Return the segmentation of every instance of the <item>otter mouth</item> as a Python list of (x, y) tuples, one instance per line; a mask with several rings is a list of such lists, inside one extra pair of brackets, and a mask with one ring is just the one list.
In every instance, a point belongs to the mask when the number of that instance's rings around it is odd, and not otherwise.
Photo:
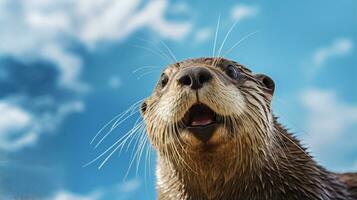
[(190, 131), (196, 138), (205, 143), (207, 143), (212, 136), (218, 125), (222, 123), (222, 117), (216, 113), (211, 109), (207, 106), (203, 104), (195, 104), (186, 112), (183, 118), (183, 123), (186, 129)]
[(217, 123), (219, 120), (219, 116), (211, 109), (207, 106), (203, 104), (194, 104), (185, 114), (183, 120), (184, 123), (187, 128), (195, 128), (204, 127)]

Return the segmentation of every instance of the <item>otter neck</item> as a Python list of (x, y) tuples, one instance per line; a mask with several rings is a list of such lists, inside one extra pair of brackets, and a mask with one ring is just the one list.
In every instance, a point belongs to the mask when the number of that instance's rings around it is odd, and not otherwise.
[(284, 199), (349, 199), (341, 183), (324, 169), (317, 165), (299, 144), (299, 142), (284, 129), (279, 124), (275, 123), (276, 131), (280, 131), (285, 136), (277, 137), (276, 145), (269, 154), (255, 154), (260, 159), (255, 159), (248, 156), (250, 162), (236, 165), (232, 160), (222, 160), (202, 162), (195, 167), (196, 171), (186, 169), (167, 158), (159, 156), (157, 173), (158, 183), (159, 199), (185, 199), (189, 200), (219, 199), (280, 199), (284, 196)]

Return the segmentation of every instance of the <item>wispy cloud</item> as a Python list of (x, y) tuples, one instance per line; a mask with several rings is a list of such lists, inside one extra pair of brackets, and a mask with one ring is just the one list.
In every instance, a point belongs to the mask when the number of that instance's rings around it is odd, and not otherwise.
[[(339, 157), (343, 159), (344, 154), (348, 155), (349, 153), (354, 152), (357, 144), (357, 135), (347, 132), (357, 125), (357, 105), (349, 104), (339, 99), (338, 98), (335, 92), (327, 90), (313, 89), (307, 89), (301, 96), (302, 103), (307, 110), (306, 127), (307, 134), (304, 139), (312, 149), (312, 152), (325, 160), (331, 160), (332, 154), (336, 152), (336, 149), (339, 149)], [(344, 163), (338, 163), (342, 165)]]
[[(0, 25), (8, 27), (5, 29), (0, 29), (0, 36), (1, 41), (0, 48), (0, 53), (4, 55), (20, 58), (25, 61), (42, 59), (43, 60), (49, 60), (55, 63), (61, 73), (61, 79), (60, 84), (69, 89), (80, 91), (85, 91), (88, 87), (80, 80), (79, 76), (81, 69), (81, 60), (77, 55), (70, 52), (66, 49), (71, 46), (64, 42), (66, 39), (71, 38), (67, 31), (71, 28), (68, 22), (68, 14), (56, 11), (53, 7), (51, 1), (40, 0), (20, 1), (11, 1), (5, 0), (1, 5), (0, 11), (6, 10), (0, 20)], [(39, 10), (48, 13), (45, 17)]]
[(48, 59), (57, 63), (62, 75), (61, 84), (70, 88), (80, 90), (85, 89), (84, 85), (79, 79), (82, 68), (81, 58), (67, 50), (71, 45), (63, 41), (70, 40), (74, 40), (79, 42), (92, 49), (101, 42), (121, 41), (134, 32), (143, 28), (148, 28), (163, 38), (175, 40), (181, 39), (187, 35), (190, 31), (192, 26), (190, 22), (186, 21), (176, 21), (168, 20), (165, 15), (169, 7), (169, 2), (165, 0), (159, 1), (151, 1), (145, 4), (141, 0), (127, 1), (123, 0), (115, 1), (107, 0), (99, 1), (93, 0), (65, 1), (55, 0), (51, 1), (45, 0), (14, 1), (4, 0), (0, 5), (0, 11), (3, 11), (0, 21), (0, 25), (8, 28), (0, 30), (0, 53), (15, 55), (21, 57), (36, 57)]
[(181, 39), (191, 30), (191, 24), (187, 22), (176, 22), (170, 21), (165, 18), (165, 14), (169, 6), (169, 2), (165, 0), (161, 1), (149, 1), (143, 8), (139, 9), (141, 2), (140, 0), (128, 1), (122, 0), (114, 2), (110, 1), (101, 1), (101, 3), (93, 0), (91, 1), (81, 1), (76, 5), (80, 10), (81, 16), (78, 17), (82, 23), (78, 37), (87, 44), (90, 45), (94, 44), (98, 41), (105, 40), (118, 40), (124, 38), (133, 32), (143, 27), (147, 27), (155, 32), (164, 38), (171, 39)]
[(213, 33), (211, 29), (209, 28), (204, 28), (197, 30), (194, 35), (194, 41), (198, 43), (201, 43), (206, 41), (210, 39), (211, 38)]
[(120, 190), (125, 193), (129, 193), (133, 192), (138, 189), (141, 185), (141, 181), (138, 179), (134, 178), (122, 183), (122, 184), (119, 185)]
[(38, 141), (39, 136), (43, 133), (50, 133), (54, 131), (69, 114), (83, 111), (85, 106), (81, 95), (74, 91), (63, 88), (60, 82), (62, 79), (55, 65), (50, 62), (43, 61), (29, 62), (23, 62), (15, 58), (3, 56), (0, 60), (0, 84), (1, 88), (0, 93), (1, 117), (0, 128), (1, 132), (0, 139), (0, 150), (15, 151), (34, 144)]
[(178, 2), (174, 4), (173, 4), (171, 9), (170, 7), (170, 12), (174, 13), (181, 14), (183, 13), (188, 14), (191, 10), (188, 4), (184, 2)]
[(44, 30), (48, 30), (65, 33), (83, 42), (88, 46), (92, 46), (101, 41), (120, 41), (132, 33), (139, 29), (147, 27), (165, 38), (172, 39), (179, 39), (185, 36), (191, 30), (191, 23), (186, 21), (178, 22), (169, 20), (164, 16), (169, 7), (169, 2), (165, 0), (159, 1), (151, 1), (145, 4), (140, 0), (129, 1), (121, 0), (117, 1), (105, 0), (101, 1), (89, 0), (83, 0), (71, 2), (55, 1), (32, 0), (25, 4), (26, 9), (25, 14), (28, 23), (31, 27)]
[(330, 59), (347, 55), (352, 52), (353, 46), (353, 42), (351, 39), (347, 38), (338, 38), (340, 39), (335, 39), (330, 45), (317, 49), (313, 55), (313, 63), (316, 67), (320, 68), (322, 66)]
[[(140, 0), (127, 1), (95, 0), (64, 1), (58, 0), (2, 0), (0, 4), (0, 25), (7, 28), (0, 29), (0, 81), (2, 88), (0, 95), (2, 109), (6, 114), (14, 116), (12, 120), (2, 120), (1, 125), (2, 134), (0, 140), (0, 148), (8, 150), (16, 150), (35, 143), (41, 133), (54, 130), (65, 117), (70, 113), (83, 111), (84, 107), (83, 96), (91, 87), (80, 78), (84, 67), (82, 57), (70, 50), (75, 42), (92, 51), (98, 44), (104, 42), (119, 42), (140, 29), (146, 28), (162, 38), (173, 40), (179, 40), (183, 38), (190, 32), (192, 27), (191, 22), (170, 20), (165, 16), (170, 7), (168, 0), (144, 2)], [(113, 77), (109, 81), (110, 87), (115, 88), (120, 87), (120, 79)], [(33, 82), (32, 74), (43, 78), (43, 82)], [(26, 73), (16, 73), (14, 69), (21, 71), (26, 71)], [(21, 136), (14, 139), (14, 135)], [(42, 104), (36, 106), (32, 104)]]
[(100, 194), (96, 193), (93, 193), (85, 195), (81, 195), (66, 191), (58, 191), (54, 196), (47, 200), (51, 200), (84, 200), (99, 200)]
[(141, 185), (141, 183), (138, 179), (134, 178), (126, 181), (122, 183), (116, 185), (103, 188), (99, 188), (87, 194), (78, 194), (71, 192), (63, 190), (58, 191), (54, 194), (47, 200), (97, 200), (116, 199), (121, 200), (128, 199), (128, 196), (139, 189)]
[[(18, 103), (25, 100), (23, 96), (15, 101), (9, 100), (4, 100), (0, 101), (0, 113), (2, 113), (0, 117), (0, 150), (11, 151), (16, 151), (23, 148), (36, 144), (40, 135), (45, 132), (52, 132), (63, 120), (68, 114), (75, 112), (79, 112), (83, 111), (84, 107), (83, 102), (77, 101), (65, 102), (58, 106), (54, 111), (42, 112), (30, 112), (29, 108), (25, 108)], [(32, 102), (38, 104), (47, 103), (51, 103), (44, 99), (40, 99), (36, 102)]]
[[(0, 148), (10, 151), (16, 150), (24, 146), (34, 143), (37, 138), (37, 134), (31, 131), (33, 125), (34, 117), (28, 112), (22, 109), (15, 105), (13, 105), (7, 102), (0, 101), (0, 114), (1, 112), (0, 119)], [(27, 132), (22, 134), (14, 139), (11, 137), (18, 134), (18, 132)]]
[(258, 13), (259, 10), (258, 9), (256, 6), (252, 6), (240, 4), (235, 6), (234, 6), (232, 10), (231, 11), (231, 18), (235, 21), (240, 21), (247, 18), (255, 17)]
[(116, 76), (111, 76), (108, 80), (108, 86), (112, 89), (118, 89), (121, 85), (122, 83), (120, 77)]

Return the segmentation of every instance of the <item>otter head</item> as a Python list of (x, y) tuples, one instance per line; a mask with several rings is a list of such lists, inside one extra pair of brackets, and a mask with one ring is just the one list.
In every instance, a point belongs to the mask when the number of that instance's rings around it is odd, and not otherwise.
[(141, 106), (141, 112), (147, 127), (147, 132), (152, 144), (159, 152), (160, 156), (176, 164), (187, 165), (191, 168), (202, 169), (209, 166), (227, 164), (248, 165), (266, 153), (271, 146), (273, 138), (271, 129), (274, 120), (271, 113), (271, 102), (274, 90), (274, 81), (266, 75), (254, 74), (249, 70), (236, 62), (221, 58), (200, 58), (187, 60), (170, 65), (164, 70), (158, 83), (153, 93)]

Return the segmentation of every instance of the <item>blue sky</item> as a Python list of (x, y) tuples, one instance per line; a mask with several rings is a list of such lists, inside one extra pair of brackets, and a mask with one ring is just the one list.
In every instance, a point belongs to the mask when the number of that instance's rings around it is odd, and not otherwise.
[(0, 0), (0, 137), (0, 193), (2, 199), (29, 198), (64, 200), (145, 199), (155, 199), (154, 172), (155, 160), (154, 151), (150, 151), (152, 156), (147, 163), (141, 162), (136, 173), (135, 163), (125, 178), (131, 159), (132, 146), (121, 154), (115, 153), (99, 171), (100, 161), (86, 167), (82, 167), (104, 151), (133, 126), (138, 115), (134, 115), (115, 129), (105, 141), (97, 148), (89, 144), (98, 130), (120, 112), (124, 111), (134, 103), (150, 94), (164, 66), (173, 62), (146, 49), (166, 51), (162, 41), (170, 48), (179, 60), (194, 57), (212, 55), (215, 29), (219, 16), (218, 48), (233, 23), (238, 22), (223, 47), (223, 52), (227, 51), (237, 42), (253, 32), (259, 31), (246, 39), (226, 56), (247, 66), (255, 72), (269, 74), (275, 81), (274, 112), (287, 127), (298, 136), (322, 165), (333, 171), (357, 171), (357, 56), (356, 52), (357, 30), (357, 3), (353, 1), (298, 1), (294, 2), (276, 1), (179, 1), (159, 0), (155, 1), (67, 0)]

